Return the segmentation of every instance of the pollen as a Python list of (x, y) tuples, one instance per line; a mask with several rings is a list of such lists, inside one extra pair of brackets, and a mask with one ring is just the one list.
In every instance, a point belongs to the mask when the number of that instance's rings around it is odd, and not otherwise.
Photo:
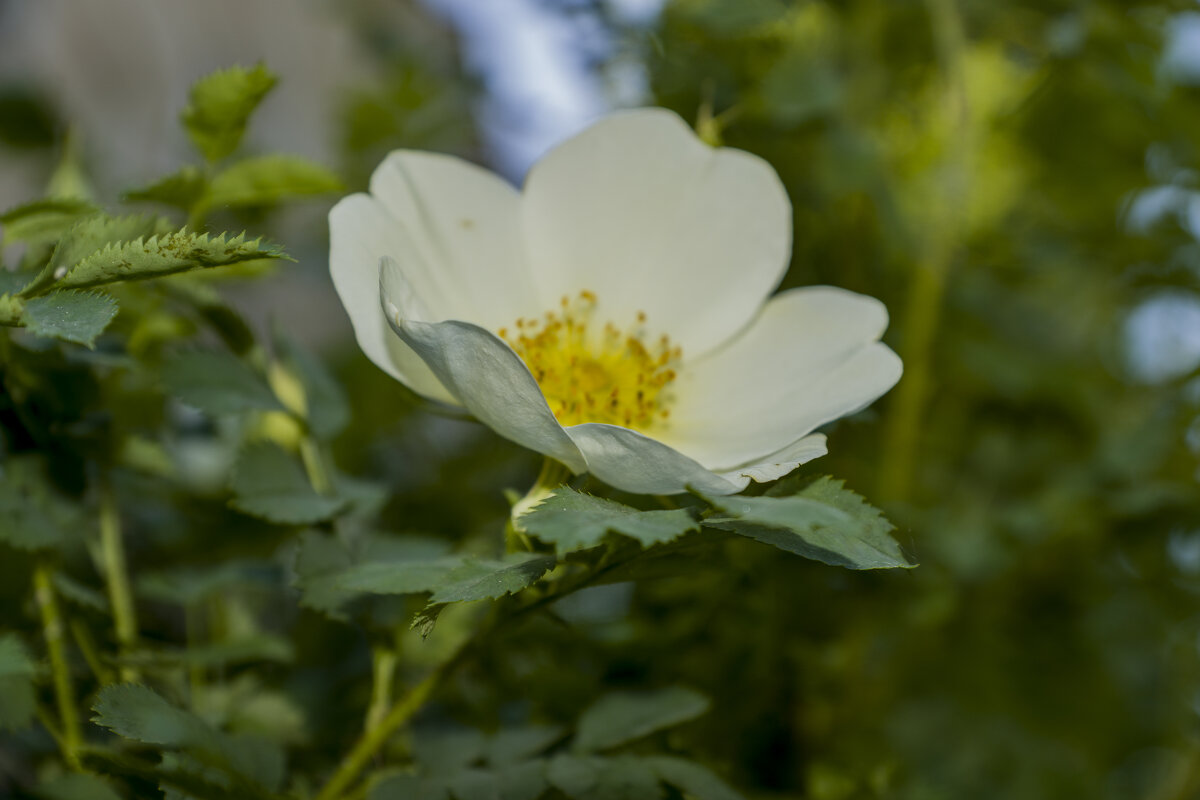
[(673, 398), (672, 387), (683, 352), (666, 335), (650, 338), (646, 332), (647, 314), (638, 310), (631, 325), (623, 329), (610, 321), (598, 326), (596, 317), (597, 296), (586, 289), (574, 297), (562, 296), (556, 310), (546, 312), (541, 318), (517, 319), (514, 326), (500, 328), (498, 333), (522, 359), (533, 374), (558, 421), (565, 426), (593, 422), (613, 424), (645, 432), (666, 427)]

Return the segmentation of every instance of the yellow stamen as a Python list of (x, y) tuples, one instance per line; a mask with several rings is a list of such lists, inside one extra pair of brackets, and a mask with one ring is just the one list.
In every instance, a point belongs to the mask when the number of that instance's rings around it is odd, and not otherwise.
[(648, 339), (644, 330), (647, 314), (637, 311), (635, 324), (624, 332), (610, 321), (597, 328), (593, 319), (597, 299), (593, 292), (584, 290), (574, 298), (564, 296), (559, 303), (562, 311), (547, 311), (542, 320), (516, 319), (514, 336), (507, 327), (497, 332), (527, 364), (560, 423), (567, 426), (589, 422), (608, 423), (645, 431), (666, 426), (673, 397), (671, 389), (682, 354), (681, 348), (672, 346), (669, 336)]

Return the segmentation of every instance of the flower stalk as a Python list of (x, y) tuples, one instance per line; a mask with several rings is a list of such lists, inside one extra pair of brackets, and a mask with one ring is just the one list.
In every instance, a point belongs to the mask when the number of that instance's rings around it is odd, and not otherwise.
[(570, 469), (552, 458), (545, 457), (534, 484), (527, 493), (513, 504), (505, 532), (506, 552), (532, 551), (532, 544), (520, 521), (526, 514), (551, 495), (554, 490), (562, 486), (570, 476)]
[[(100, 517), (101, 555), (114, 622), (116, 640), (122, 653), (126, 653), (134, 647), (139, 632), (128, 572), (119, 513), (111, 487), (105, 482), (100, 491)], [(133, 666), (123, 664), (119, 670), (120, 680), (127, 682), (138, 681), (138, 672)]]
[(54, 690), (61, 726), (57, 736), (65, 761), (70, 769), (78, 772), (82, 769), (79, 754), (82, 744), (80, 722), (74, 699), (72, 680), (64, 646), (65, 631), (52, 580), (52, 569), (44, 562), (37, 565), (33, 575), (35, 601), (39, 611), (50, 664)]

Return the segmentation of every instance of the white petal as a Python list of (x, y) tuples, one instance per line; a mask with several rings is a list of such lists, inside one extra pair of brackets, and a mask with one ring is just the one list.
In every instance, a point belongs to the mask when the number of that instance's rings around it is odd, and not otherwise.
[(454, 320), (439, 322), (425, 322), (420, 298), (394, 263), (386, 260), (379, 273), (383, 312), (395, 333), (420, 356), (438, 378), (472, 415), (504, 437), (559, 461), (576, 473), (587, 471), (584, 458), (552, 414), (536, 382), (526, 366), (510, 347), (492, 333), (472, 323)]
[(560, 297), (591, 289), (598, 296), (597, 315), (621, 328), (634, 322), (638, 311), (646, 312), (651, 334), (666, 333), (683, 348), (685, 358), (695, 358), (725, 341), (746, 325), (779, 281), (789, 262), (792, 209), (776, 172), (764, 160), (739, 150), (711, 148), (700, 141), (677, 115), (661, 109), (644, 109), (611, 115), (554, 150), (532, 168), (525, 187), (524, 217), (531, 268), (545, 307), (553, 307)]
[(647, 494), (673, 494), (686, 491), (690, 488), (711, 494), (731, 494), (744, 487), (712, 473), (690, 458), (651, 438), (626, 428), (600, 423), (586, 423), (566, 428), (567, 432), (586, 458), (588, 471), (610, 485), (629, 492)]
[(420, 358), (391, 331), (380, 307), (379, 292), (379, 265), (381, 256), (388, 254), (397, 259), (409, 250), (398, 225), (376, 201), (364, 194), (355, 194), (342, 199), (331, 211), (329, 216), (331, 241), (330, 270), (335, 289), (350, 318), (359, 346), (372, 362), (414, 391), (428, 398), (452, 404), (457, 403)]
[(898, 382), (902, 369), (899, 358), (878, 340), (887, 325), (887, 308), (873, 298), (830, 287), (812, 287), (784, 292), (771, 300), (751, 326), (729, 344), (696, 363), (686, 363), (676, 383), (676, 401), (671, 410), (671, 426), (658, 438), (717, 472), (758, 461), (805, 436), (819, 426), (865, 407)]
[(469, 162), (449, 156), (411, 151), (394, 151), (380, 165), (371, 177), (370, 191), (401, 226), (418, 258), (407, 261), (392, 253), (406, 277), (434, 315), (429, 321), (456, 319), (472, 322), (491, 330), (512, 324), (518, 317), (538, 315), (545, 310), (533, 286), (527, 265), (521, 227), (520, 194), (501, 178)]
[(739, 489), (744, 488), (750, 480), (763, 483), (775, 480), (789, 473), (800, 465), (827, 454), (826, 435), (817, 433), (806, 436), (764, 459), (752, 464), (736, 468), (720, 475), (731, 482), (739, 485)]

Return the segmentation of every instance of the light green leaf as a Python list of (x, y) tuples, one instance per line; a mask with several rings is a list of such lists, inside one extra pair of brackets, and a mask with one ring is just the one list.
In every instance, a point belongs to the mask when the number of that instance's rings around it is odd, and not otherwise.
[(705, 713), (709, 708), (709, 701), (701, 694), (683, 687), (671, 687), (649, 692), (612, 692), (602, 697), (581, 716), (572, 748), (577, 752), (592, 752), (611, 748), (692, 719)]
[(499, 561), (469, 558), (460, 566), (450, 571), (430, 599), (431, 604), (438, 604), (493, 599), (522, 590), (536, 581), (556, 563), (553, 557), (527, 554), (512, 554)]
[(824, 477), (808, 484), (792, 495), (753, 497), (736, 496), (704, 498), (726, 517), (705, 520), (706, 524), (772, 545), (789, 552), (829, 564), (854, 569), (913, 567), (889, 533), (895, 528), (877, 510), (852, 491), (843, 488), (843, 482)]
[(280, 248), (263, 244), (261, 239), (247, 240), (244, 233), (231, 237), (224, 233), (216, 236), (194, 233), (184, 229), (133, 241), (112, 243), (82, 259), (56, 283), (62, 288), (84, 288), (122, 280), (137, 280), (153, 278), (191, 270), (224, 266), (264, 259), (288, 259)]
[(234, 496), (230, 505), (248, 514), (281, 524), (311, 524), (331, 517), (345, 505), (344, 499), (320, 495), (311, 486), (300, 464), (274, 444), (263, 442), (250, 445), (243, 450), (235, 467), (231, 485)]
[(0, 637), (0, 730), (15, 730), (23, 728), (31, 722), (36, 713), (36, 705), (33, 682), (34, 666), (20, 638), (14, 633), (2, 633)]
[(162, 379), (166, 391), (187, 403), (211, 414), (226, 414), (254, 410), (284, 410), (265, 381), (241, 359), (225, 351), (193, 351), (173, 355), (162, 367)]
[(745, 800), (742, 796), (726, 784), (707, 768), (697, 763), (676, 757), (662, 756), (653, 756), (644, 758), (645, 763), (655, 772), (662, 781), (674, 787), (694, 800)]
[(338, 176), (325, 167), (297, 156), (275, 154), (244, 159), (226, 168), (213, 178), (207, 199), (210, 206), (253, 206), (266, 205), (301, 197), (333, 193), (344, 191), (344, 186)]
[(68, 274), (70, 269), (87, 257), (115, 243), (131, 241), (158, 233), (159, 218), (149, 215), (134, 215), (119, 217), (112, 217), (102, 214), (96, 214), (81, 220), (71, 227), (58, 242), (47, 264), (37, 276), (22, 289), (21, 294), (27, 296), (39, 293)]
[(215, 72), (199, 80), (191, 89), (189, 106), (182, 113), (182, 120), (195, 147), (211, 163), (230, 155), (240, 143), (250, 116), (265, 96), (276, 85), (276, 77), (261, 64), (249, 69), (237, 66)]
[(0, 215), (4, 243), (24, 242), (33, 243), (53, 242), (66, 233), (77, 221), (98, 211), (93, 204), (85, 200), (64, 198), (39, 200), (12, 208)]
[(33, 298), (25, 303), (22, 320), (29, 331), (38, 335), (81, 344), (92, 349), (96, 337), (100, 335), (116, 315), (118, 308), (116, 301), (111, 297), (102, 293), (73, 290), (59, 291)]
[(166, 176), (147, 186), (127, 192), (123, 198), (126, 202), (148, 202), (159, 203), (189, 211), (205, 193), (207, 189), (207, 180), (201, 170), (193, 166), (186, 166), (180, 170)]
[(696, 530), (700, 527), (686, 509), (641, 511), (613, 501), (578, 492), (568, 487), (562, 487), (520, 519), (522, 527), (542, 541), (553, 544), (560, 553), (597, 546), (609, 531), (618, 533), (634, 539), (646, 547), (670, 541), (690, 531)]
[(40, 785), (37, 790), (37, 795), (48, 800), (121, 800), (120, 796), (107, 782), (95, 775), (80, 773), (68, 773), (56, 777)]
[(610, 758), (594, 756), (575, 756), (563, 754), (550, 759), (546, 773), (549, 783), (574, 800), (655, 800), (662, 797), (663, 791), (657, 776), (642, 759), (629, 756)]

